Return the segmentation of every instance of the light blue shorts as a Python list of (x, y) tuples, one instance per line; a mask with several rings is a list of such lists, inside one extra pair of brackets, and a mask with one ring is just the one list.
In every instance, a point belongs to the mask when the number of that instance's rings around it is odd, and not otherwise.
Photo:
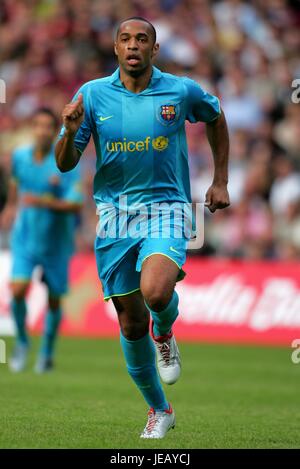
[(63, 258), (61, 257), (57, 258), (53, 257), (49, 258), (40, 258), (25, 253), (20, 249), (12, 251), (13, 260), (12, 264), (11, 281), (15, 282), (20, 281), (30, 281), (35, 267), (40, 266), (43, 272), (42, 280), (48, 287), (50, 295), (53, 296), (58, 297), (66, 293), (68, 289), (68, 271), (70, 259), (70, 256)]
[(184, 279), (185, 274), (182, 267), (186, 259), (187, 240), (183, 238), (177, 238), (173, 237), (156, 239), (151, 237), (143, 238), (121, 238), (108, 240), (97, 237), (95, 241), (95, 253), (99, 277), (101, 281), (105, 300), (109, 300), (112, 296), (124, 296), (140, 289), (140, 276), (142, 265), (145, 259), (154, 254), (161, 254), (171, 259), (180, 268), (177, 281)]

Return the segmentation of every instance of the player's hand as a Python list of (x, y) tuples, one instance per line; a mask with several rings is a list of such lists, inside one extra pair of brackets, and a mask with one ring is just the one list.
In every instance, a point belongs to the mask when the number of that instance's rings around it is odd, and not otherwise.
[(34, 194), (30, 193), (24, 193), (21, 197), (21, 204), (24, 206), (29, 206), (42, 207), (44, 206), (43, 202), (43, 198)]
[(213, 183), (208, 190), (206, 194), (205, 206), (209, 208), (209, 210), (213, 213), (217, 209), (222, 209), (228, 207), (230, 204), (229, 194), (227, 189), (227, 185), (225, 184), (217, 184)]
[(62, 113), (62, 117), (64, 126), (69, 133), (75, 134), (79, 128), (84, 119), (84, 112), (83, 97), (80, 93), (75, 101), (70, 103), (65, 106)]
[(13, 206), (7, 205), (4, 209), (0, 216), (0, 229), (2, 229), (8, 231), (12, 227), (16, 214), (16, 208)]

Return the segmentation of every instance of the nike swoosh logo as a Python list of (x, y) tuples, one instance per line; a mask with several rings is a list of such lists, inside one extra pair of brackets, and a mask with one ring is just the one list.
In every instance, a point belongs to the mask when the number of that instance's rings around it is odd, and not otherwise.
[(99, 118), (101, 122), (105, 121), (113, 117), (113, 115), (111, 115), (106, 117), (100, 116), (100, 118)]
[(179, 254), (180, 254), (176, 249), (171, 246), (170, 249), (171, 251), (176, 253)]

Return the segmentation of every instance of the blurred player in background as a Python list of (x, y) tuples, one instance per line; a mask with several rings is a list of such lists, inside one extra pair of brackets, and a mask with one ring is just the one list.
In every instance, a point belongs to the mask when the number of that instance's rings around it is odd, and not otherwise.
[[(62, 114), (64, 126), (56, 147), (57, 166), (64, 172), (74, 169), (93, 134), (97, 157), (96, 173), (94, 181), (94, 197), (102, 219), (111, 220), (109, 209), (122, 209), (118, 204), (120, 195), (126, 196), (129, 208), (139, 203), (149, 207), (154, 203), (190, 203), (191, 199), (185, 128), (185, 120), (192, 122), (202, 121), (206, 123), (207, 135), (214, 156), (215, 170), (213, 182), (206, 195), (206, 204), (211, 211), (228, 206), (227, 175), (229, 141), (225, 118), (217, 98), (207, 93), (193, 80), (164, 73), (151, 64), (159, 49), (154, 26), (145, 19), (135, 17), (124, 21), (120, 24), (115, 36), (115, 51), (120, 65), (113, 75), (84, 84), (75, 95), (73, 102), (65, 107)], [(171, 234), (167, 239), (162, 236), (157, 225), (158, 237), (142, 236), (138, 238), (127, 237), (105, 238), (96, 236), (95, 249), (98, 269), (106, 300), (112, 299), (118, 315), (121, 331), (121, 343), (129, 373), (150, 407), (147, 423), (141, 438), (162, 438), (175, 424), (175, 414), (164, 393), (155, 364), (155, 349), (160, 377), (166, 384), (173, 384), (178, 380), (181, 368), (180, 354), (171, 328), (178, 314), (178, 296), (174, 289), (176, 282), (183, 277), (182, 266), (185, 262), (187, 242), (185, 237), (177, 238)], [(152, 317), (151, 338), (149, 334), (149, 311)]]
[(45, 318), (44, 333), (41, 346), (35, 368), (36, 372), (41, 373), (52, 369), (53, 363), (54, 346), (62, 316), (61, 305), (61, 297), (68, 289), (68, 267), (73, 250), (76, 215), (79, 211), (82, 203), (82, 197), (79, 168), (65, 175), (60, 174), (56, 166), (54, 152), (54, 140), (57, 130), (57, 119), (51, 110), (47, 108), (41, 108), (34, 113), (33, 120), (33, 129), (34, 145), (18, 147), (12, 155), (12, 179), (10, 183), (7, 213), (12, 212), (12, 207), (17, 205), (17, 213), (12, 232), (11, 247), (13, 260), (11, 285), (12, 295), (12, 310), (17, 332), (17, 341), (9, 364), (12, 371), (19, 372), (25, 368), (29, 349), (29, 341), (26, 329), (26, 317), (27, 311), (25, 298), (30, 284), (33, 271), (36, 266), (41, 266), (43, 271), (43, 280), (48, 288), (48, 310)]

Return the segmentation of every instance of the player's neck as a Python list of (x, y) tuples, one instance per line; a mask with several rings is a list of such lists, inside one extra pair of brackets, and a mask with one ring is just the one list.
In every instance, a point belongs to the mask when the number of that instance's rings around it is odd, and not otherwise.
[(134, 93), (139, 93), (146, 89), (148, 87), (152, 74), (152, 65), (150, 65), (144, 72), (144, 73), (139, 76), (135, 77), (128, 74), (120, 67), (120, 79), (126, 89)]
[(38, 162), (42, 162), (49, 153), (51, 148), (51, 144), (49, 147), (40, 147), (36, 146), (34, 150), (34, 159)]

